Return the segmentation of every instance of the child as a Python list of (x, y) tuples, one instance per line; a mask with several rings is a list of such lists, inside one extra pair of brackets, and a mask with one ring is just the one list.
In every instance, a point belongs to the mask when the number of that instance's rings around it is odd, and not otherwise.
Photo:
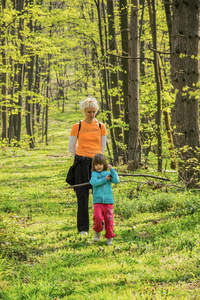
[[(111, 183), (115, 183), (115, 184), (119, 183), (119, 178), (116, 172), (109, 163), (108, 165), (105, 158), (102, 154), (96, 154), (92, 161), (92, 173), (90, 183), (93, 188), (93, 196), (94, 212), (93, 216), (94, 224), (93, 228), (95, 232), (94, 241), (96, 242), (100, 240), (100, 234), (103, 229), (102, 221), (106, 222), (105, 223), (105, 232), (106, 230), (105, 236), (107, 239), (107, 245), (111, 245), (115, 235), (113, 232), (114, 219), (113, 216), (113, 202), (114, 204), (113, 194), (112, 190)], [(109, 168), (110, 172), (107, 171), (107, 168)]]

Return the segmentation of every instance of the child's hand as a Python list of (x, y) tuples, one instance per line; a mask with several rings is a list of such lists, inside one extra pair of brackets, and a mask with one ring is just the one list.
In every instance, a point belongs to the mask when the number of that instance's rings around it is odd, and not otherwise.
[(112, 169), (112, 165), (110, 164), (108, 164), (108, 168), (111, 169)]
[(107, 175), (106, 178), (108, 182), (111, 178), (111, 176)]

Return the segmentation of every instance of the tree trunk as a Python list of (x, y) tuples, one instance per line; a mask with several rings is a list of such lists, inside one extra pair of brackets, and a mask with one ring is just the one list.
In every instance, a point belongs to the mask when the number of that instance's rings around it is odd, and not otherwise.
[[(169, 145), (169, 149), (171, 158), (171, 167), (172, 169), (176, 169), (176, 157), (175, 153), (174, 144), (171, 126), (169, 113), (167, 111), (167, 105), (163, 98), (162, 100), (161, 103), (161, 109), (162, 111), (160, 113), (164, 112), (163, 113), (165, 125)], [(159, 88), (158, 85), (157, 83), (157, 94), (161, 96), (161, 90), (165, 89), (164, 88), (164, 82), (163, 82), (161, 66), (160, 56), (156, 49), (153, 51), (158, 53), (154, 53), (154, 58), (156, 55), (157, 63), (157, 67), (155, 65), (155, 60), (154, 63), (154, 69), (157, 68), (158, 75), (159, 77)], [(148, 0), (149, 13), (151, 28), (152, 36), (153, 41), (154, 39), (154, 22), (153, 15), (150, 3), (150, 1)], [(162, 144), (161, 146), (161, 151), (159, 152), (162, 152)], [(160, 92), (159, 93), (158, 88), (160, 89)], [(162, 143), (162, 141), (160, 141), (161, 145)], [(160, 164), (162, 164), (161, 161)]]
[[(30, 148), (34, 148), (34, 134), (33, 130), (34, 114), (34, 107), (33, 100), (31, 95), (33, 83), (33, 79), (34, 73), (33, 75), (34, 69), (34, 56), (30, 47), (28, 50), (27, 48), (27, 52), (29, 52), (29, 59), (27, 63), (27, 75), (28, 83), (27, 90), (29, 93), (26, 97), (26, 127), (27, 133), (29, 136), (29, 146)], [(30, 20), (28, 26), (30, 30), (30, 32), (33, 32), (33, 27), (32, 20)]]
[[(118, 84), (119, 80), (119, 75), (117, 70), (116, 69), (119, 63), (117, 58), (115, 54), (116, 54), (117, 50), (116, 35), (115, 31), (114, 12), (114, 4), (113, 0), (107, 0), (107, 7), (108, 21), (109, 43), (109, 48), (110, 52), (109, 59), (110, 83), (111, 92), (112, 110), (114, 120), (114, 124), (116, 127), (114, 128), (115, 138), (118, 142), (122, 142), (123, 141), (122, 136), (122, 127), (117, 125), (117, 123), (119, 122), (115, 121), (120, 119), (120, 107), (119, 86)], [(118, 149), (118, 154), (120, 151), (120, 146), (118, 143), (117, 147)]]
[[(46, 90), (46, 98), (45, 115), (45, 140), (47, 146), (48, 144), (48, 127), (49, 107), (50, 89), (50, 75), (51, 59), (51, 55), (52, 54), (48, 53), (47, 66), (47, 72), (46, 83), (47, 81)], [(49, 12), (51, 12), (52, 8), (52, 1), (50, 1), (49, 6)], [(52, 30), (50, 27), (50, 31), (49, 33), (51, 39), (52, 34)]]
[[(7, 105), (7, 72), (6, 63), (7, 65), (6, 58), (6, 48), (5, 50), (6, 40), (5, 36), (6, 32), (6, 24), (4, 21), (0, 23), (1, 26), (0, 31), (0, 35), (2, 50), (1, 49), (2, 63), (2, 67), (3, 71), (1, 73), (1, 77), (0, 75), (1, 81), (1, 85), (2, 85), (1, 89), (2, 97), (2, 108), (1, 106), (2, 114), (2, 140), (8, 138), (7, 118), (8, 117), (7, 110), (8, 110)], [(6, 7), (6, 1), (4, 0), (1, 1), (2, 9), (3, 11)]]
[(144, 12), (145, 6), (144, 8), (145, 4), (145, 0), (140, 0), (140, 6), (142, 6), (142, 14), (140, 22), (140, 37), (139, 35), (140, 42), (139, 40), (140, 46), (140, 71), (141, 77), (144, 77), (145, 75), (145, 63), (144, 65), (145, 57), (144, 51), (145, 45), (145, 41), (140, 39), (143, 33), (144, 35), (143, 24)]
[(181, 0), (178, 2), (174, 0), (173, 11), (173, 35), (174, 39), (173, 44), (173, 72), (172, 76), (174, 88), (178, 91), (176, 98), (174, 109), (174, 113), (176, 126), (175, 139), (175, 143), (178, 149), (180, 150), (181, 160), (179, 164), (179, 178), (185, 181), (195, 185), (195, 178), (200, 179), (200, 173), (196, 171), (200, 161), (199, 150), (200, 145), (199, 124), (199, 106), (197, 94), (195, 97), (195, 92), (197, 93), (197, 84), (199, 81), (199, 61), (197, 58), (199, 54), (199, 44), (200, 26), (199, 22), (200, 8), (200, 0), (187, 1)]
[[(162, 124), (162, 113), (161, 92), (161, 84), (159, 74), (159, 68), (158, 61), (159, 59), (157, 51), (157, 38), (156, 11), (155, 0), (151, 0), (153, 1), (151, 3), (150, 0), (147, 0), (148, 4), (150, 20), (152, 35), (154, 54), (154, 67), (155, 77), (157, 88), (157, 114), (156, 119), (157, 131), (156, 129), (157, 137), (157, 148), (158, 166), (157, 168), (159, 172), (162, 172), (162, 138), (161, 134)], [(151, 5), (152, 3), (152, 7), (151, 9)]]
[[(18, 63), (17, 74), (17, 82), (18, 86), (17, 90), (18, 94), (18, 114), (14, 115), (15, 136), (18, 142), (21, 140), (21, 133), (22, 111), (21, 113), (22, 107), (22, 92), (24, 84), (25, 68), (25, 66), (23, 62), (19, 62), (21, 63)], [(20, 42), (20, 55), (22, 61), (25, 53), (24, 38), (24, 19), (20, 17), (19, 20), (18, 34), (18, 38)], [(16, 9), (18, 12), (22, 12), (24, 8), (24, 0), (17, 0), (16, 3)]]
[[(128, 59), (129, 53), (129, 48), (128, 19), (128, 13), (127, 0), (121, 0), (119, 1), (120, 9), (120, 13), (121, 29), (122, 49), (122, 59), (121, 61), (123, 73), (122, 74), (123, 85), (122, 88), (122, 97), (124, 100), (124, 119), (127, 126), (128, 128), (129, 124), (129, 63)], [(125, 130), (124, 133), (124, 141), (126, 146), (128, 147), (129, 137), (129, 130)], [(127, 158), (125, 155), (124, 162), (127, 162)]]
[[(163, 112), (166, 127), (168, 138), (168, 139), (170, 146), (171, 163), (171, 167), (172, 169), (176, 169), (177, 167), (177, 165), (175, 153), (174, 144), (171, 126), (170, 121), (169, 114), (165, 109)], [(166, 0), (164, 4), (165, 12), (167, 23), (169, 39), (170, 53), (172, 53), (172, 15), (170, 5), (170, 0)], [(170, 55), (171, 69), (172, 67), (172, 54), (170, 54)], [(164, 88), (163, 86), (162, 88)], [(163, 104), (164, 106), (164, 103)]]
[(140, 134), (140, 123), (139, 100), (139, 70), (140, 72), (139, 54), (139, 0), (132, 0), (131, 3), (132, 4), (131, 8), (130, 39), (130, 56), (139, 59), (130, 59), (130, 98), (129, 121), (129, 137), (128, 152), (129, 168), (134, 169), (134, 170), (138, 169), (141, 161), (141, 157)]
[[(97, 8), (99, 27), (99, 35), (100, 39), (101, 51), (102, 56), (104, 59), (104, 63), (102, 72), (103, 82), (104, 92), (105, 96), (106, 104), (107, 111), (111, 112), (111, 108), (110, 106), (108, 93), (107, 78), (106, 66), (105, 55), (103, 39), (102, 31), (101, 18), (101, 14), (100, 1), (98, 0), (97, 1), (95, 0), (95, 1)], [(112, 145), (114, 160), (116, 162), (118, 162), (118, 155), (116, 143), (115, 141), (113, 128), (110, 128), (110, 133), (111, 137)], [(108, 124), (110, 127), (112, 126), (112, 122), (110, 113), (108, 113)], [(102, 104), (102, 109), (103, 107), (103, 102)]]
[[(35, 75), (34, 92), (37, 94), (41, 93), (40, 92), (40, 68), (39, 57), (40, 56), (36, 55), (35, 62)], [(36, 121), (38, 125), (40, 122), (40, 116), (41, 106), (39, 102), (40, 101), (36, 101)]]
[(170, 50), (170, 54), (172, 51), (172, 17), (170, 5), (170, 0), (165, 0), (164, 4), (165, 12), (167, 23), (168, 30), (169, 40)]
[(47, 80), (46, 93), (46, 98), (45, 115), (45, 137), (46, 145), (48, 145), (48, 118), (49, 108), (49, 104), (50, 92), (49, 94), (50, 86), (50, 66), (51, 54), (48, 54), (47, 71), (47, 77), (46, 82)]

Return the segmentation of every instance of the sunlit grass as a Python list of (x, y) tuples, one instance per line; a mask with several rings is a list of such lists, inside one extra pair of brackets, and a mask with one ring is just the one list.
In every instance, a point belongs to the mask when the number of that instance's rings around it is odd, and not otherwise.
[[(49, 145), (38, 145), (37, 149), (33, 150), (7, 148), (2, 151), (0, 155), (1, 166), (0, 207), (1, 214), (0, 237), (1, 262), (0, 267), (0, 298), (5, 300), (34, 299), (40, 300), (53, 299), (157, 299), (199, 299), (200, 279), (200, 240), (199, 236), (200, 228), (200, 198), (198, 192), (183, 190), (165, 185), (155, 188), (154, 182), (148, 182), (143, 177), (139, 180), (129, 179), (127, 183), (121, 182), (113, 189), (115, 201), (115, 229), (116, 237), (112, 246), (107, 247), (103, 232), (99, 242), (95, 244), (93, 240), (92, 219), (93, 207), (91, 194), (89, 203), (90, 223), (90, 231), (87, 237), (83, 237), (78, 234), (76, 226), (76, 199), (74, 191), (66, 188), (65, 178), (69, 167), (73, 162), (73, 158), (69, 154), (67, 148), (71, 125), (79, 120), (80, 115), (69, 116), (60, 112), (57, 115), (54, 111), (54, 121), (50, 122)], [(156, 174), (156, 169), (152, 164), (148, 170), (139, 170), (138, 173)], [(126, 167), (122, 163), (115, 168), (122, 173)], [(178, 175), (173, 173), (167, 173), (174, 183)]]

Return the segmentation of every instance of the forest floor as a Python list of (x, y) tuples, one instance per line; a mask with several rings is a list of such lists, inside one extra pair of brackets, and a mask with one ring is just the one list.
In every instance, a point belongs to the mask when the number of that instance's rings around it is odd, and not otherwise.
[[(200, 199), (198, 191), (194, 191), (178, 188), (176, 172), (159, 174), (164, 177), (168, 176), (170, 182), (141, 178), (129, 178), (121, 177), (121, 182), (113, 188), (115, 203), (114, 209), (116, 238), (111, 246), (106, 246), (106, 240), (103, 233), (99, 242), (93, 243), (94, 233), (92, 227), (93, 223), (92, 219), (93, 209), (91, 193), (89, 206), (90, 222), (90, 230), (88, 236), (82, 236), (77, 232), (76, 223), (77, 204), (74, 189), (68, 189), (65, 180), (67, 171), (73, 160), (68, 151), (68, 138), (72, 124), (79, 121), (80, 114), (52, 113), (50, 122), (49, 145), (40, 142), (33, 151), (23, 148), (2, 148), (0, 155), (1, 172), (0, 177), (0, 213), (0, 299), (8, 300), (35, 299), (39, 300), (56, 299), (103, 299), (200, 299)], [(135, 172), (156, 175), (156, 166), (149, 163), (149, 168)], [(122, 163), (114, 168), (121, 173), (128, 171)]]

